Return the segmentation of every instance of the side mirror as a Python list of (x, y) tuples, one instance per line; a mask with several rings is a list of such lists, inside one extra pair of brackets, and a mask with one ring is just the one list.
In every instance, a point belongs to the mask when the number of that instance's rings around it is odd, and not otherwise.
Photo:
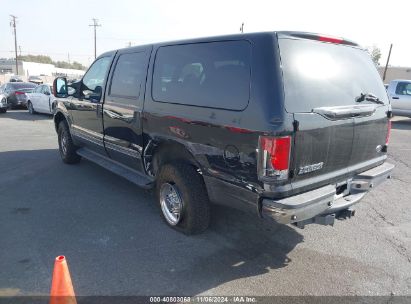
[(68, 92), (67, 79), (63, 77), (59, 77), (55, 79), (53, 83), (53, 95), (58, 98), (64, 98), (68, 96)]
[(43, 93), (46, 95), (50, 95), (50, 93), (46, 91), (46, 92)]

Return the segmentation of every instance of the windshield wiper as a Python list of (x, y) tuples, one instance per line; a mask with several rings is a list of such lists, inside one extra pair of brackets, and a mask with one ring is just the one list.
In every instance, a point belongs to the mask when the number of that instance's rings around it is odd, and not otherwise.
[(360, 96), (356, 98), (356, 102), (370, 101), (371, 102), (378, 104), (384, 104), (384, 102), (377, 97), (371, 93), (361, 93), (361, 95)]

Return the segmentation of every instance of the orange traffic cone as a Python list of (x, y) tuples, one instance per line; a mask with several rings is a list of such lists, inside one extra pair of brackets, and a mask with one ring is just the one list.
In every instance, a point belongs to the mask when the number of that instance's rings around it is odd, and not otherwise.
[(50, 304), (77, 304), (73, 287), (68, 267), (67, 262), (65, 256), (58, 256), (55, 260), (50, 295)]

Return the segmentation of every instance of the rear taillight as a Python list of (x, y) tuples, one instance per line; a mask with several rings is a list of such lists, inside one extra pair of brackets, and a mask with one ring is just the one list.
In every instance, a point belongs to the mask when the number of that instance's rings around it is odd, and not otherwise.
[(385, 144), (388, 145), (390, 137), (392, 124), (391, 120), (388, 120), (388, 128), (386, 137), (386, 141)]
[(23, 95), (26, 93), (18, 91), (17, 91), (16, 90), (15, 95)]
[(277, 137), (264, 137), (260, 137), (259, 148), (260, 176), (265, 177), (272, 177), (278, 180), (288, 179), (291, 142), (291, 136)]

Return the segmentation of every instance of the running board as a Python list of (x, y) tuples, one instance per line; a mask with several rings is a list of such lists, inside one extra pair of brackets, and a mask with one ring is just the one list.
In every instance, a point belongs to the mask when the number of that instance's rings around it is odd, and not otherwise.
[(90, 150), (86, 148), (81, 148), (76, 151), (77, 154), (90, 161), (95, 163), (104, 168), (120, 176), (141, 187), (147, 189), (152, 188), (155, 180), (135, 170), (129, 168), (119, 163), (101, 155)]

